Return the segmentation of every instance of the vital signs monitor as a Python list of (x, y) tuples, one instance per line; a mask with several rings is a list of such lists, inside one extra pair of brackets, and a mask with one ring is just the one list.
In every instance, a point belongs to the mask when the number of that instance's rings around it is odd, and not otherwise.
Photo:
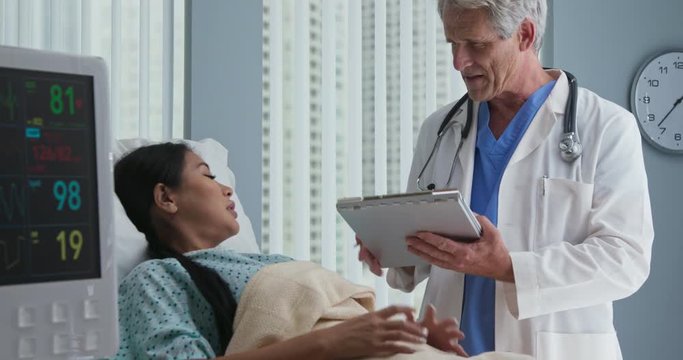
[(111, 168), (107, 69), (103, 61), (97, 58), (7, 47), (0, 47), (0, 350), (2, 359), (67, 359), (100, 358), (114, 355), (118, 344), (115, 264), (113, 258), (113, 192)]

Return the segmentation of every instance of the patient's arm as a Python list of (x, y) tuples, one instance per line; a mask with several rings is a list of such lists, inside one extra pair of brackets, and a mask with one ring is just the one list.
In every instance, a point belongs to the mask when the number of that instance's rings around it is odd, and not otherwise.
[[(422, 343), (426, 341), (422, 326), (413, 321), (412, 308), (400, 306), (392, 306), (387, 308), (351, 319), (332, 327), (315, 331), (258, 349), (236, 354), (231, 354), (217, 359), (224, 360), (276, 359), (346, 359), (370, 356), (377, 356), (401, 353), (413, 353), (414, 350), (399, 342), (416, 343)], [(389, 320), (395, 314), (404, 314), (408, 320)]]

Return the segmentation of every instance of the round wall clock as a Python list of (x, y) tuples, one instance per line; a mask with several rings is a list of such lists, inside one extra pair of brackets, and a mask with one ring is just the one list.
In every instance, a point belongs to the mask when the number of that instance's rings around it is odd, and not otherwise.
[(643, 137), (658, 149), (666, 152), (683, 154), (683, 50), (662, 53), (648, 60), (642, 65), (633, 81), (631, 92), (631, 110), (636, 118)]

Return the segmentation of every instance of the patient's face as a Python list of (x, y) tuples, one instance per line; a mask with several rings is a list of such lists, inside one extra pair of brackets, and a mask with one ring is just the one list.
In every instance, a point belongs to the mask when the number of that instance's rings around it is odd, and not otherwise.
[(176, 219), (181, 220), (191, 234), (202, 242), (202, 248), (209, 248), (217, 245), (227, 238), (236, 234), (239, 230), (239, 225), (236, 220), (235, 203), (230, 199), (234, 191), (229, 187), (221, 184), (214, 180), (208, 165), (194, 152), (190, 151), (186, 153), (181, 185), (175, 189), (177, 209)]

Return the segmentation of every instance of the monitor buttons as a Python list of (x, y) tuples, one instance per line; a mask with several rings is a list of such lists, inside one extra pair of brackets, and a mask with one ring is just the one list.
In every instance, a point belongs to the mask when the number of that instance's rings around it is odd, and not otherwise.
[(70, 349), (70, 336), (67, 334), (55, 334), (53, 337), (53, 353), (57, 355), (66, 354)]
[(63, 323), (67, 322), (68, 318), (68, 307), (66, 304), (62, 303), (54, 303), (53, 302), (51, 311), (52, 317), (52, 322), (55, 323)]
[(18, 309), (18, 326), (21, 328), (27, 328), (35, 326), (36, 312), (35, 308), (26, 306), (20, 306)]
[(99, 332), (97, 331), (90, 331), (86, 333), (85, 338), (85, 351), (94, 351), (98, 349), (99, 347)]
[(20, 338), (18, 346), (18, 355), (17, 353), (19, 359), (28, 359), (35, 358), (36, 354), (36, 338)]
[(99, 318), (98, 305), (98, 300), (92, 299), (88, 299), (84, 301), (84, 317), (86, 320), (95, 319)]

